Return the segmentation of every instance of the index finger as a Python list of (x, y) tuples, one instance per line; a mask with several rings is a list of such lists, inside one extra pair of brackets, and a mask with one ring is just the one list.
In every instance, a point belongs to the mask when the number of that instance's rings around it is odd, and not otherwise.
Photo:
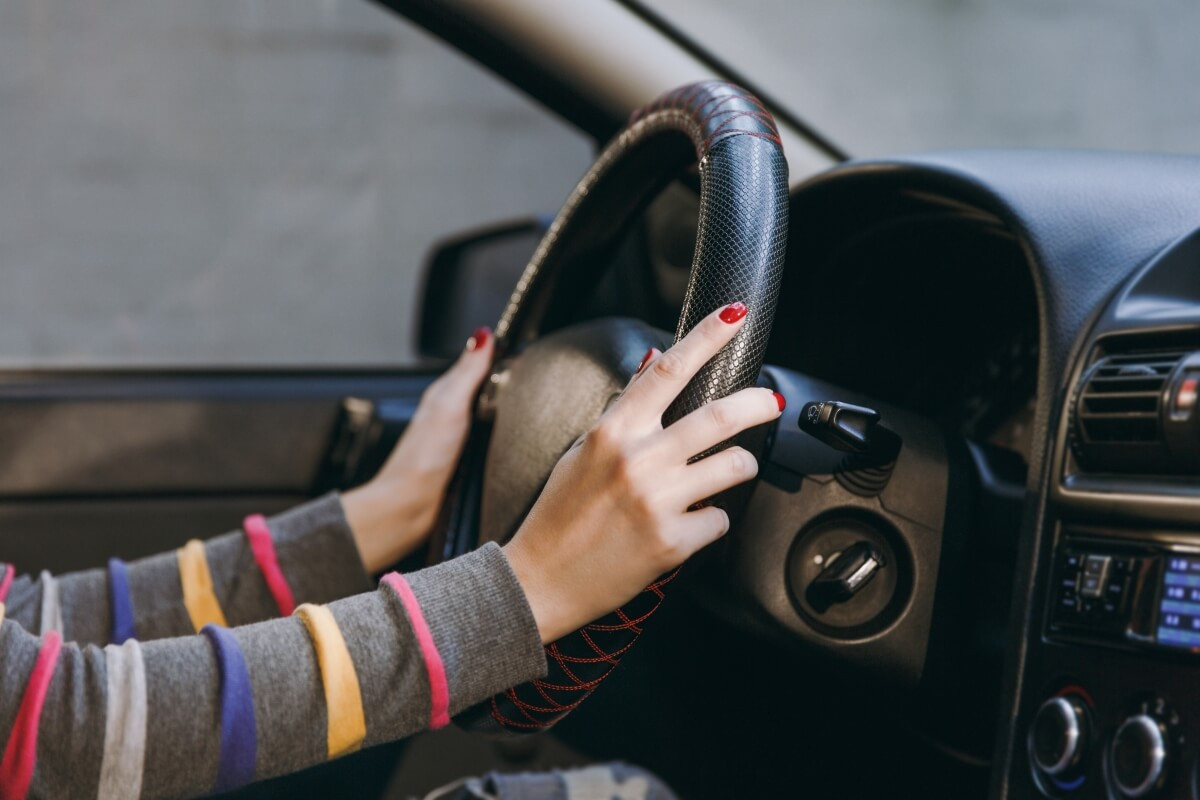
[(628, 413), (657, 422), (668, 407), (683, 390), (694, 375), (730, 341), (742, 326), (749, 310), (742, 302), (736, 302), (710, 313), (677, 343), (648, 364), (641, 375), (634, 381), (620, 401), (621, 408), (617, 413)]

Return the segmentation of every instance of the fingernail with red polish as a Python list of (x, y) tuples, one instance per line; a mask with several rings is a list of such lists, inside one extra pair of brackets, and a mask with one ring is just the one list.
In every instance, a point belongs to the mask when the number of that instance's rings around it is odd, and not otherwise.
[(640, 373), (647, 365), (654, 355), (655, 349), (652, 347), (647, 350), (636, 371), (635, 370), (635, 375)]
[(719, 316), (722, 321), (728, 324), (733, 324), (745, 317), (748, 311), (747, 306), (740, 302), (735, 302), (725, 307), (720, 313)]
[(486, 345), (491, 334), (491, 328), (484, 326), (477, 328), (467, 342), (466, 347), (467, 351), (473, 351), (481, 348)]
[(777, 392), (773, 392), (774, 397), (777, 403), (779, 411), (782, 412), (786, 409), (786, 400), (784, 396)]

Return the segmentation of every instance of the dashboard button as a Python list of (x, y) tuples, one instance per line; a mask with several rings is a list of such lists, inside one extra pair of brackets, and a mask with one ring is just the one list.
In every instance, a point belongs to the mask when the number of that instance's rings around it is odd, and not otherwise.
[(1112, 560), (1110, 556), (1088, 555), (1084, 562), (1082, 580), (1080, 586), (1080, 595), (1086, 598), (1100, 598), (1104, 593)]
[(1099, 598), (1103, 593), (1103, 582), (1099, 576), (1084, 574), (1079, 591), (1081, 595), (1086, 598)]

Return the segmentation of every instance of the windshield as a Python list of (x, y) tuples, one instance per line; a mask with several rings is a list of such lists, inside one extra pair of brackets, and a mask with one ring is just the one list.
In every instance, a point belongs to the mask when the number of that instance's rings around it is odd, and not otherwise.
[(798, 115), (844, 150), (858, 157), (939, 148), (1014, 146), (1120, 149), (1195, 153), (1200, 147), (1200, 107), (1193, 93), (1200, 67), (1196, 33), (1200, 28), (1200, 4), (1180, 0), (858, 0), (645, 0), (645, 4)]

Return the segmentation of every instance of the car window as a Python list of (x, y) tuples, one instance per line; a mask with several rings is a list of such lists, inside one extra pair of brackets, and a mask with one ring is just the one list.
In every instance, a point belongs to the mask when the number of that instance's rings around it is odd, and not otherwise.
[(644, 0), (646, 5), (704, 45), (852, 155), (865, 156), (942, 148), (1013, 146), (1119, 149), (1192, 153), (1200, 149), (1200, 105), (1190, 101), (1200, 64), (1195, 32), (1200, 24), (1200, 5), (1176, 0), (1121, 2), (1114, 0), (751, 0)]
[(555, 212), (591, 159), (594, 145), (579, 132), (426, 33), (363, 0), (108, 0), (104, 3), (42, 0), (0, 4), (0, 364), (69, 366), (406, 364), (413, 361), (421, 269), (431, 243), (452, 233), (513, 218)]

